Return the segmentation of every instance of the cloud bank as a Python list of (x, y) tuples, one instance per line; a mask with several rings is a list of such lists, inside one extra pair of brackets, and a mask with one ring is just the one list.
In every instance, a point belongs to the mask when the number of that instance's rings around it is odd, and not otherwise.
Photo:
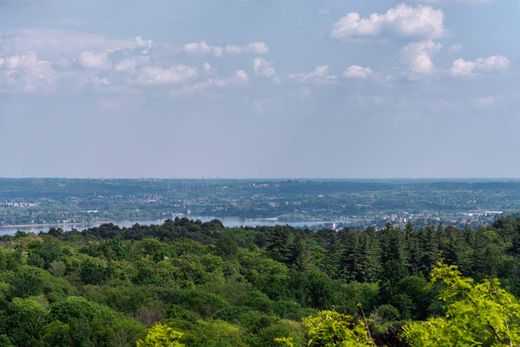
[(373, 38), (394, 36), (399, 37), (417, 39), (430, 39), (442, 37), (446, 32), (444, 25), (444, 15), (442, 10), (436, 10), (429, 6), (420, 5), (416, 7), (412, 7), (404, 4), (400, 4), (395, 7), (382, 14), (374, 13), (363, 19), (358, 12), (351, 12), (337, 21), (334, 25), (330, 33), (330, 37), (334, 39), (341, 40), (359, 38)]
[(508, 68), (510, 64), (510, 60), (502, 55), (496, 55), (485, 58), (479, 58), (472, 61), (468, 61), (461, 58), (454, 61), (449, 71), (452, 76), (461, 77), (473, 76), (478, 74), (485, 73), (498, 73), (505, 72)]
[[(269, 53), (269, 47), (263, 42), (252, 42), (241, 45), (233, 44), (218, 46), (210, 45), (204, 41), (188, 43), (177, 47), (170, 44), (157, 44), (140, 36), (129, 38), (62, 30), (38, 29), (27, 29), (18, 31), (0, 32), (0, 89), (11, 91), (25, 91), (50, 90), (62, 83), (67, 86), (74, 85), (79, 88), (140, 88), (177, 87), (190, 83), (201, 89), (236, 85), (248, 81), (247, 73), (240, 67), (236, 67), (231, 77), (218, 77), (216, 69), (207, 62), (200, 67), (185, 55), (209, 55), (220, 60), (227, 56), (233, 56), (245, 54), (264, 56)], [(275, 72), (272, 61), (257, 56), (254, 61), (254, 69), (256, 76), (273, 77)], [(201, 84), (207, 87), (200, 88)]]

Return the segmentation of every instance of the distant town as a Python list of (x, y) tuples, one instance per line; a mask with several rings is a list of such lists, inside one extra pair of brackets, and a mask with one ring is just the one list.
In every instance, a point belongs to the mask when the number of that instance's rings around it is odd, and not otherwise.
[(231, 225), (287, 224), (317, 228), (325, 227), (335, 229), (352, 226), (382, 226), (388, 223), (400, 225), (410, 222), (416, 225), (436, 224), (440, 223), (458, 226), (488, 224), (502, 214), (513, 214), (520, 210), (520, 182), (512, 180), (263, 180), (161, 180), (153, 179), (131, 180), (19, 179), (0, 179), (0, 227), (28, 225), (56, 225), (79, 224), (86, 225), (121, 221), (145, 223), (152, 221), (184, 217), (205, 219), (218, 218)]

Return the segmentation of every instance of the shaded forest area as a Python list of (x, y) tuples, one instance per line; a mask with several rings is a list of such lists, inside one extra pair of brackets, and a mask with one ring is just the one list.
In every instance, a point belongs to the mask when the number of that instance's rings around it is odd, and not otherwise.
[(381, 229), (347, 229), (339, 231), (323, 230), (317, 232), (285, 226), (246, 228), (225, 228), (218, 219), (206, 223), (180, 218), (166, 221), (161, 225), (121, 228), (109, 223), (89, 230), (65, 232), (55, 228), (39, 235), (19, 233), (13, 236), (2, 236), (0, 242), (0, 346), (135, 346), (287, 346), (409, 346), (461, 345), (505, 346), (520, 343), (520, 307), (515, 296), (520, 296), (520, 219), (504, 217), (487, 227), (475, 228), (445, 227), (441, 225), (415, 228), (409, 223), (403, 229), (388, 225)]

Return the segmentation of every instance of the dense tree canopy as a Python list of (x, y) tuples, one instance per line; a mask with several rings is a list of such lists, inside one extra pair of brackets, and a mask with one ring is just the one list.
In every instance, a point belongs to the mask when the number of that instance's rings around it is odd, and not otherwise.
[(364, 346), (421, 346), (454, 345), (510, 346), (520, 344), (520, 307), (516, 298), (520, 293), (520, 219), (502, 218), (491, 226), (472, 229), (438, 225), (415, 229), (410, 223), (404, 227), (389, 225), (382, 228), (309, 231), (286, 226), (247, 228), (225, 228), (218, 220), (206, 223), (184, 219), (170, 220), (161, 225), (122, 228), (109, 224), (82, 231), (63, 232), (57, 228), (39, 235), (19, 233), (14, 236), (3, 236), (0, 241), (0, 346), (232, 346)]

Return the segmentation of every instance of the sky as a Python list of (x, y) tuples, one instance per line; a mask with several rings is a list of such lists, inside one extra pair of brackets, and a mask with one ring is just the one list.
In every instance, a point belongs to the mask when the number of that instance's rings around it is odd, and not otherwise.
[(520, 177), (520, 44), (520, 1), (504, 0), (160, 0), (149, 1), (121, 0), (0, 0), (0, 177), (92, 177), (231, 178), (351, 178)]

